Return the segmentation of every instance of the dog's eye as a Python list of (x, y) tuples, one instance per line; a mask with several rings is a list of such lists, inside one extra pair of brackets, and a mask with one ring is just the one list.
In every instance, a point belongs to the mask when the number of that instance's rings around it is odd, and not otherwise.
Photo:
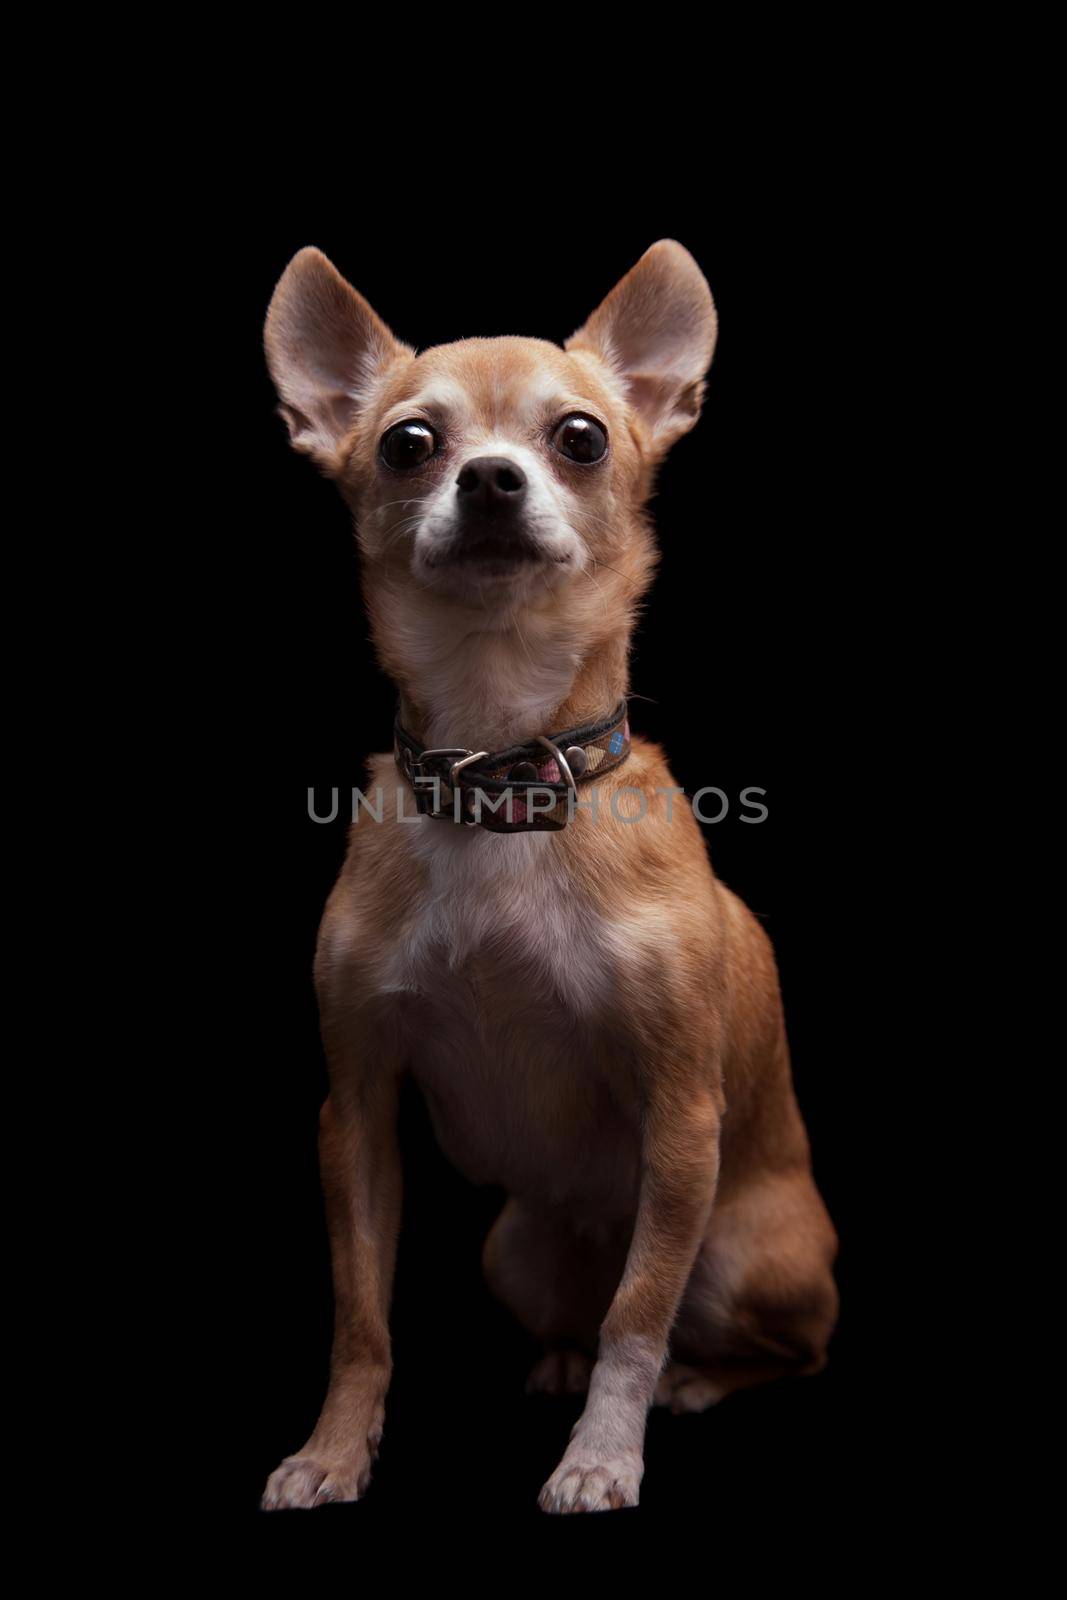
[(602, 458), (607, 448), (607, 435), (603, 427), (591, 418), (576, 414), (564, 419), (557, 428), (551, 440), (554, 448), (569, 459), (582, 464), (590, 464)]
[(380, 453), (387, 466), (397, 470), (414, 467), (423, 463), (433, 455), (437, 446), (437, 440), (432, 430), (424, 423), (412, 420), (399, 423), (387, 430), (380, 443)]

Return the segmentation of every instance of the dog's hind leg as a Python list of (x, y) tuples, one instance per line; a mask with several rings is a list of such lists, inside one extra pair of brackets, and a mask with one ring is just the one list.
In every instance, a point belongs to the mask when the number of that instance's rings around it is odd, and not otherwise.
[(795, 1374), (799, 1369), (785, 1361), (745, 1362), (724, 1362), (694, 1366), (679, 1362), (670, 1362), (657, 1382), (653, 1404), (670, 1410), (675, 1414), (702, 1412), (717, 1404), (733, 1392)]
[(586, 1394), (593, 1363), (591, 1356), (584, 1350), (562, 1345), (549, 1347), (531, 1368), (526, 1381), (527, 1394), (569, 1395)]
[(600, 1326), (620, 1276), (625, 1257), (626, 1239), (619, 1229), (603, 1225), (578, 1228), (571, 1217), (559, 1211), (538, 1209), (510, 1198), (488, 1236), (483, 1253), (484, 1271), (492, 1294), (510, 1308), (519, 1321), (546, 1349), (529, 1374), (526, 1390), (531, 1393), (570, 1394), (586, 1392)]
[(827, 1348), (837, 1315), (837, 1294), (831, 1271), (836, 1247), (835, 1234), (808, 1171), (799, 1170), (760, 1178), (727, 1195), (715, 1206), (682, 1303), (671, 1340), (673, 1360), (658, 1380), (654, 1402), (677, 1412), (702, 1411), (738, 1390), (786, 1376), (815, 1374), (826, 1364)]

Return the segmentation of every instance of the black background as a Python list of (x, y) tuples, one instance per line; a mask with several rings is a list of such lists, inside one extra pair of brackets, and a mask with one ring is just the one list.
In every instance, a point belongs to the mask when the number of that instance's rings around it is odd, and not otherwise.
[[(186, 554), (199, 578), (186, 638), (192, 711), (190, 831), (197, 859), (198, 930), (187, 949), (190, 996), (207, 1000), (183, 1082), (195, 1124), (179, 1203), (187, 1220), (182, 1323), (194, 1404), (175, 1403), (175, 1437), (188, 1438), (197, 1505), (249, 1548), (476, 1540), (490, 1523), (526, 1549), (596, 1547), (671, 1533), (714, 1525), (719, 1540), (746, 1539), (762, 1561), (787, 1525), (798, 1562), (816, 1561), (848, 1531), (885, 1531), (891, 1492), (886, 1461), (910, 1429), (886, 1354), (901, 1316), (893, 1243), (900, 1205), (883, 1184), (883, 1153), (898, 1130), (883, 1095), (886, 1055), (872, 977), (893, 945), (878, 799), (894, 750), (872, 739), (870, 604), (893, 557), (870, 430), (879, 370), (879, 237), (859, 214), (853, 173), (779, 150), (773, 162), (716, 177), (670, 171), (566, 205), (536, 167), (521, 176), (516, 203), (459, 204), (451, 194), (345, 197), (304, 205), (288, 191), (252, 200), (236, 185), (202, 222), (211, 247), (190, 249), (180, 291), (192, 332), (181, 356), (205, 373), (186, 450), (197, 515), (185, 528)], [(719, 308), (720, 336), (703, 419), (666, 462), (654, 506), (663, 559), (634, 647), (632, 726), (664, 744), (679, 784), (766, 788), (769, 820), (755, 827), (731, 816), (706, 832), (716, 870), (763, 919), (779, 954), (798, 1093), (812, 1138), (816, 1176), (841, 1236), (841, 1322), (824, 1375), (743, 1394), (701, 1418), (651, 1415), (641, 1509), (617, 1518), (546, 1519), (535, 1495), (561, 1454), (577, 1406), (522, 1394), (534, 1347), (483, 1287), (478, 1256), (502, 1195), (470, 1188), (438, 1155), (415, 1095), (404, 1104), (405, 1208), (393, 1319), (395, 1366), (381, 1459), (364, 1503), (272, 1518), (256, 1511), (265, 1476), (310, 1433), (324, 1391), (331, 1311), (327, 1244), (316, 1175), (316, 1113), (327, 1089), (309, 970), (318, 918), (343, 856), (346, 827), (308, 820), (307, 788), (359, 785), (367, 753), (389, 747), (393, 698), (368, 645), (349, 517), (334, 489), (289, 449), (260, 352), (261, 323), (276, 277), (301, 245), (318, 244), (402, 338), (417, 345), (505, 331), (563, 340), (653, 240), (678, 237), (704, 267)]]

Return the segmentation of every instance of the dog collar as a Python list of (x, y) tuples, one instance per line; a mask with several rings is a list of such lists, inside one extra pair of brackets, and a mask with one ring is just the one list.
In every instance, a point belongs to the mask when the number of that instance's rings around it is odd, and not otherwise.
[(403, 728), (398, 715), (395, 724), (394, 757), (401, 774), (412, 787), (418, 814), (437, 820), (480, 826), (494, 832), (557, 831), (568, 823), (570, 795), (583, 783), (620, 765), (631, 751), (627, 701), (623, 699), (608, 718), (494, 752), (457, 748), (426, 749)]

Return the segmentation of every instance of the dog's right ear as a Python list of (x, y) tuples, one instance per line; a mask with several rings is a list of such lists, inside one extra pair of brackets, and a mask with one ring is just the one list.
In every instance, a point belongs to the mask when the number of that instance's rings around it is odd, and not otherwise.
[(564, 347), (569, 350), (594, 352), (624, 384), (631, 407), (644, 426), (652, 450), (659, 456), (694, 425), (700, 412), (706, 375), (716, 343), (717, 317), (710, 289), (693, 256), (677, 242), (666, 238), (651, 246)]
[(293, 448), (310, 455), (328, 473), (339, 469), (338, 446), (351, 428), (357, 413), (384, 372), (399, 361), (411, 359), (415, 352), (396, 339), (369, 305), (319, 250), (308, 246), (293, 258), (275, 289), (267, 315), (264, 336), (267, 363), (281, 401), (280, 411), (287, 423)]

